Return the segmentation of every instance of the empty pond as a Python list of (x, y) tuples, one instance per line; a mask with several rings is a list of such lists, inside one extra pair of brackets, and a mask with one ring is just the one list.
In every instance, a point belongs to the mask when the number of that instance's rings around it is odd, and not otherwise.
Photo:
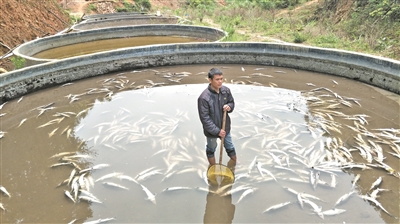
[[(318, 222), (397, 223), (399, 199), (398, 182), (399, 119), (399, 96), (347, 79), (304, 71), (269, 66), (227, 65), (219, 64), (152, 68), (105, 75), (66, 84), (30, 94), (2, 105), (1, 114), (1, 185), (7, 190), (0, 195), (3, 208), (1, 222), (54, 223), (105, 221), (112, 223), (143, 222), (229, 222), (235, 223)], [(197, 113), (197, 97), (207, 86), (206, 74), (211, 67), (218, 67), (224, 72), (225, 84), (231, 89), (237, 106), (231, 115), (233, 140), (238, 154), (238, 162), (234, 168), (236, 179), (234, 185), (221, 188), (209, 187), (205, 177), (208, 163), (205, 154), (205, 139)], [(376, 187), (371, 187), (380, 176), (382, 180)], [(223, 164), (227, 164), (228, 156), (224, 154)]]

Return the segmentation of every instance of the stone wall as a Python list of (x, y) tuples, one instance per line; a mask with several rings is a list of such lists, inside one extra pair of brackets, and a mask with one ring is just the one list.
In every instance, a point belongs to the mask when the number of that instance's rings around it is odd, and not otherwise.
[(237, 64), (270, 65), (311, 71), (345, 77), (363, 82), (395, 93), (400, 94), (400, 61), (363, 54), (345, 51), (310, 47), (289, 44), (236, 42), (168, 44), (130, 48), (71, 58), (30, 67), (0, 75), (0, 101), (4, 102), (31, 92), (72, 81), (113, 72), (172, 65), (209, 64)]

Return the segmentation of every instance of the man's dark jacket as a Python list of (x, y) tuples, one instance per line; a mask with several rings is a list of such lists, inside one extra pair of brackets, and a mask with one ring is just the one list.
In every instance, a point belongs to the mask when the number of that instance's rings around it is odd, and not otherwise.
[(223, 107), (226, 103), (231, 109), (227, 114), (226, 120), (226, 124), (225, 129), (226, 133), (230, 133), (231, 123), (229, 115), (234, 109), (235, 104), (234, 99), (229, 88), (225, 86), (221, 86), (219, 93), (212, 89), (210, 83), (208, 88), (204, 90), (198, 99), (198, 111), (201, 123), (202, 123), (205, 136), (210, 137), (217, 138), (222, 127), (223, 111)]

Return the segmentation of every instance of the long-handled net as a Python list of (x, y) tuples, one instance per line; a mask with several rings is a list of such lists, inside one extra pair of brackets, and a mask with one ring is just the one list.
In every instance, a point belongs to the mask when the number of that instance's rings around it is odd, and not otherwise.
[[(211, 184), (216, 185), (222, 185), (231, 184), (233, 183), (235, 178), (233, 173), (231, 169), (224, 165), (222, 165), (222, 157), (224, 145), (224, 138), (221, 138), (220, 155), (219, 160), (219, 164), (216, 164), (209, 167), (207, 173), (208, 180), (209, 180)], [(225, 110), (223, 116), (222, 129), (225, 130), (226, 116), (226, 112)]]

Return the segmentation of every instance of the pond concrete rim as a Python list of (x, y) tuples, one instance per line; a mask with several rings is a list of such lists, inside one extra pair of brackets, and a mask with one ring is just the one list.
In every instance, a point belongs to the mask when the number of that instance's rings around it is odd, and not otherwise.
[(328, 49), (291, 44), (248, 42), (215, 42), (213, 43), (193, 43), (153, 45), (142, 47), (127, 48), (81, 56), (73, 57), (67, 59), (41, 64), (10, 72), (0, 75), (0, 101), (4, 102), (41, 89), (77, 80), (114, 72), (162, 66), (200, 64), (245, 64), (284, 67), (311, 71), (344, 77), (366, 83), (400, 95), (400, 61), (359, 53), (332, 49)]
[(138, 25), (151, 24), (177, 24), (180, 18), (178, 17), (167, 17), (145, 16), (137, 16), (135, 17), (121, 17), (113, 18), (106, 20), (95, 21), (91, 20), (86, 20), (82, 22), (71, 27), (72, 30), (76, 32), (79, 31), (83, 31), (97, 29), (113, 27), (126, 26)]

